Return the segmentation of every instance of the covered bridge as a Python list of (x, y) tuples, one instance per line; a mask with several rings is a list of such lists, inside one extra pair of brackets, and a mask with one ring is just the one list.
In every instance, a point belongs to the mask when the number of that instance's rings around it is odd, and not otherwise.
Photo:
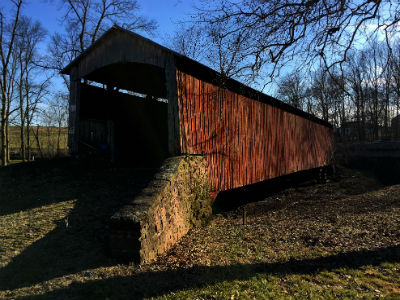
[(69, 147), (72, 154), (81, 155), (88, 151), (106, 152), (110, 160), (146, 164), (157, 163), (170, 156), (193, 154), (204, 156), (208, 163), (208, 173), (212, 190), (216, 192), (234, 188), (295, 172), (330, 165), (333, 147), (332, 126), (326, 122), (233, 80), (222, 76), (218, 72), (130, 31), (115, 26), (110, 29), (89, 48), (66, 67), (62, 72), (70, 75), (70, 106)]

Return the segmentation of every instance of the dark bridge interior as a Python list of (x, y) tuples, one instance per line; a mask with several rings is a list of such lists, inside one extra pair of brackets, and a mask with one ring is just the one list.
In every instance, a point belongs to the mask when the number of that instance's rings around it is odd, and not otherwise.
[(165, 74), (164, 69), (148, 64), (124, 62), (125, 63), (117, 63), (105, 66), (83, 77), (86, 78), (85, 79), (121, 89), (153, 96), (159, 98), (167, 98)]
[(84, 79), (101, 83), (96, 86), (82, 83), (80, 98), (80, 117), (79, 140), (80, 153), (85, 156), (99, 158), (119, 164), (141, 167), (157, 166), (168, 154), (168, 135), (167, 112), (166, 94), (164, 70), (153, 66), (129, 63), (115, 64), (100, 69), (88, 75)]

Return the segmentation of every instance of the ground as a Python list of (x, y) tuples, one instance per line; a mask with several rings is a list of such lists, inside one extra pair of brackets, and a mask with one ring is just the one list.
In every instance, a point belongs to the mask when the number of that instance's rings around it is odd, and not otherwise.
[[(121, 262), (108, 256), (107, 225), (109, 217), (119, 206), (137, 193), (150, 179), (155, 170), (112, 169), (95, 166), (75, 166), (67, 160), (12, 165), (0, 170), (0, 299), (133, 299), (148, 298), (171, 299), (352, 299), (356, 298), (375, 299), (400, 299), (400, 185), (386, 185), (370, 174), (345, 168), (338, 168), (337, 177), (326, 183), (305, 182), (273, 193), (265, 193), (262, 202), (251, 203), (215, 214), (205, 226), (191, 230), (177, 245), (155, 263), (141, 266), (131, 262)], [(243, 225), (243, 209), (247, 212), (247, 224)]]

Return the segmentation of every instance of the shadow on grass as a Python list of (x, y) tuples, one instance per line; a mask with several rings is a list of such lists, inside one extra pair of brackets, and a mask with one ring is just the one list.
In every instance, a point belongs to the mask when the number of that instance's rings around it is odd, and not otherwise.
[[(213, 213), (223, 213), (234, 209), (242, 205), (254, 202), (261, 201), (270, 196), (292, 187), (307, 186), (313, 185), (317, 183), (319, 172), (319, 168), (316, 169), (306, 170), (270, 179), (253, 184), (220, 192), (215, 200), (213, 204)], [(332, 174), (332, 169), (328, 168), (324, 168), (328, 173)]]
[[(0, 270), (0, 289), (4, 290), (17, 288), (30, 285), (57, 277), (91, 268), (116, 264), (114, 260), (107, 255), (107, 224), (111, 215), (117, 211), (119, 207), (134, 197), (151, 179), (157, 169), (139, 169), (121, 168), (115, 169), (99, 167), (77, 166), (71, 159), (34, 162), (26, 164), (15, 165), (0, 169), (0, 175), (1, 189), (0, 216), (33, 208), (69, 200), (76, 200), (66, 219), (59, 220), (55, 229), (27, 247), (8, 264)], [(30, 221), (34, 222), (37, 217), (33, 216)]]
[(370, 175), (374, 176), (384, 185), (389, 185), (400, 184), (400, 176), (398, 176), (398, 172), (400, 167), (400, 159), (391, 157), (381, 157), (377, 158), (369, 157), (365, 157), (359, 158), (355, 157), (348, 161), (347, 164), (350, 168), (355, 168)]
[(368, 251), (351, 252), (332, 256), (301, 260), (292, 260), (281, 263), (265, 263), (245, 265), (202, 267), (194, 267), (187, 269), (179, 268), (174, 270), (153, 272), (146, 272), (127, 277), (115, 277), (110, 279), (98, 280), (82, 283), (72, 283), (68, 288), (56, 290), (43, 295), (31, 296), (24, 299), (60, 299), (77, 297), (95, 299), (139, 299), (159, 296), (168, 293), (190, 288), (200, 288), (223, 281), (247, 280), (259, 274), (273, 275), (304, 274), (312, 274), (317, 272), (333, 270), (339, 268), (357, 268), (368, 265), (378, 265), (384, 262), (392, 263), (400, 261), (400, 245)]
[[(304, 200), (308, 199), (311, 205), (314, 205), (316, 200), (339, 197), (352, 196), (374, 191), (381, 189), (386, 186), (400, 183), (400, 177), (395, 175), (400, 165), (399, 158), (394, 164), (394, 161), (389, 159), (383, 159), (370, 163), (364, 163), (363, 168), (357, 164), (357, 171), (342, 167), (342, 166), (337, 167), (335, 173), (329, 166), (323, 169), (329, 180), (328, 184), (321, 180), (319, 168), (297, 172), (249, 185), (233, 189), (220, 192), (213, 204), (213, 213), (223, 213), (234, 210), (240, 206), (251, 203), (267, 200), (263, 202), (264, 206), (268, 210), (272, 208), (276, 209), (291, 205), (290, 198), (295, 198), (299, 196)], [(274, 201), (274, 196), (279, 196), (280, 200)], [(335, 191), (339, 191), (342, 193), (335, 196)], [(355, 162), (351, 167), (356, 167)], [(382, 166), (381, 170), (378, 166)]]
[[(305, 170), (252, 184), (237, 188), (220, 192), (213, 204), (213, 213), (224, 213), (235, 209), (242, 205), (253, 203), (265, 200), (269, 198), (264, 204), (268, 203), (267, 207), (280, 208), (291, 203), (274, 202), (271, 196), (285, 194), (285, 190), (291, 190), (290, 193), (294, 192), (300, 194), (309, 193), (311, 188), (316, 191), (322, 197), (329, 192), (329, 189), (334, 190), (336, 189), (345, 190), (347, 196), (360, 194), (382, 188), (381, 184), (377, 182), (373, 175), (368, 174), (368, 182), (364, 184), (360, 184), (360, 180), (356, 183), (349, 181), (347, 177), (353, 177), (354, 171), (339, 167), (334, 170), (330, 165), (326, 167)], [(327, 184), (324, 178), (329, 179)], [(314, 201), (317, 199), (311, 199)]]
[(17, 212), (58, 202), (72, 199), (78, 196), (78, 192), (74, 187), (79, 176), (80, 172), (72, 167), (72, 161), (69, 159), (58, 159), (56, 160), (46, 160), (15, 164), (0, 168), (0, 188), (1, 192), (0, 211), (0, 216)]

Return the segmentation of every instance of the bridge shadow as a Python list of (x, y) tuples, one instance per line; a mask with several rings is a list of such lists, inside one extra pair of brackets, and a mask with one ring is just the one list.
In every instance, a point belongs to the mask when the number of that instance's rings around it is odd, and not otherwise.
[[(137, 195), (144, 186), (150, 181), (157, 169), (109, 168), (91, 165), (77, 165), (69, 159), (41, 161), (26, 164), (14, 165), (0, 169), (0, 175), (1, 189), (0, 216), (22, 211), (27, 211), (33, 208), (45, 209), (47, 205), (58, 203), (65, 201), (74, 200), (74, 207), (68, 212), (60, 212), (56, 209), (51, 209), (52, 219), (57, 220), (54, 229), (25, 248), (5, 266), (0, 269), (0, 290), (14, 289), (27, 286), (54, 278), (88, 269), (103, 266), (114, 265), (118, 263), (107, 254), (109, 217), (125, 203)], [(40, 225), (32, 223), (25, 227), (20, 228), (41, 232), (42, 228), (36, 228)], [(38, 215), (33, 215), (29, 222), (37, 222)], [(59, 212), (60, 216), (67, 215), (63, 220), (57, 216)]]
[[(237, 208), (242, 205), (265, 200), (266, 198), (283, 191), (288, 188), (305, 187), (315, 185), (319, 179), (320, 168), (302, 171), (270, 179), (253, 184), (237, 188), (219, 192), (213, 204), (213, 213), (223, 213)], [(324, 170), (331, 176), (333, 175), (331, 167), (325, 167)]]
[[(359, 161), (355, 160), (343, 166), (339, 165), (334, 170), (330, 167), (325, 167), (328, 183), (321, 179), (319, 168), (309, 170), (301, 171), (237, 188), (220, 192), (213, 204), (213, 213), (225, 213), (234, 210), (243, 205), (251, 203), (262, 203), (266, 209), (275, 209), (289, 205), (288, 198), (296, 198), (297, 202), (300, 198), (303, 205), (315, 205), (318, 199), (328, 198), (334, 200), (340, 198), (362, 194), (378, 190), (391, 185), (400, 184), (400, 176), (396, 176), (400, 166), (400, 159), (394, 159), (383, 158), (379, 159), (373, 159), (366, 161)], [(316, 196), (311, 196), (309, 191), (316, 192)], [(274, 201), (275, 196), (279, 196), (280, 201)], [(370, 207), (361, 211), (373, 211)], [(379, 203), (373, 205), (375, 210)]]
[[(0, 216), (14, 213), (49, 204), (72, 199), (78, 196), (78, 192), (75, 188), (76, 184), (81, 172), (72, 167), (72, 161), (69, 159), (65, 159), (43, 160), (23, 163), (19, 163), (0, 168), (0, 189), (2, 194), (0, 199)], [(62, 192), (57, 191), (62, 190)]]
[(191, 288), (200, 288), (223, 281), (247, 280), (259, 274), (282, 276), (290, 274), (315, 274), (322, 271), (328, 271), (340, 268), (359, 268), (363, 266), (376, 266), (382, 263), (395, 263), (400, 262), (400, 245), (372, 250), (348, 252), (332, 256), (301, 260), (290, 260), (286, 262), (272, 263), (240, 264), (228, 266), (197, 266), (190, 268), (181, 268), (164, 271), (144, 272), (129, 276), (100, 280), (95, 280), (83, 283), (76, 282), (65, 288), (52, 291), (43, 295), (31, 296), (24, 299), (58, 299), (75, 297), (95, 299), (115, 298), (122, 299), (139, 299), (155, 297), (168, 293)]

